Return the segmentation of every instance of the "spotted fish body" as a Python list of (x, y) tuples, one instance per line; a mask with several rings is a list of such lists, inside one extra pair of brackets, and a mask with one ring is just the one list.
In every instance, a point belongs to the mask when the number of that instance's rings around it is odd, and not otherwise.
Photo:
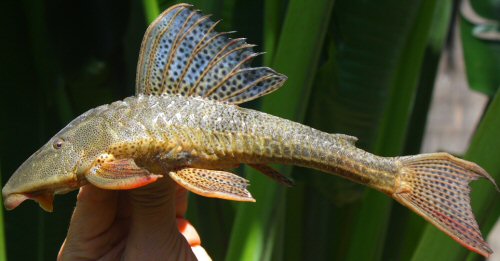
[(301, 124), (253, 110), (241, 108), (236, 105), (254, 99), (278, 89), (287, 78), (267, 67), (250, 67), (249, 62), (257, 55), (243, 39), (232, 39), (214, 29), (217, 23), (189, 8), (187, 4), (179, 4), (168, 9), (150, 25), (144, 37), (137, 70), (136, 96), (92, 109), (75, 119), (18, 168), (2, 191), (7, 209), (13, 209), (27, 199), (35, 199), (45, 210), (52, 211), (53, 195), (67, 192), (89, 183), (104, 189), (131, 189), (149, 184), (160, 178), (170, 178), (190, 191), (203, 196), (242, 201), (255, 201), (247, 189), (248, 181), (228, 171), (242, 164), (247, 164), (282, 184), (291, 185), (293, 181), (269, 167), (271, 163), (295, 165), (312, 168), (343, 177), (381, 191), (414, 211), (469, 249), (486, 256), (493, 253), (482, 236), (470, 206), (468, 182), (481, 177), (494, 181), (482, 168), (471, 162), (459, 159), (445, 153), (438, 153), (399, 157), (378, 157), (355, 147), (356, 137), (340, 134), (328, 134)]
[(189, 98), (181, 96), (146, 96), (140, 95), (99, 108), (92, 113), (93, 117), (102, 117), (108, 124), (107, 129), (114, 134), (108, 145), (107, 153), (117, 158), (133, 158), (145, 166), (157, 163), (172, 168), (187, 166), (203, 168), (217, 169), (221, 166), (236, 166), (240, 164), (266, 164), (271, 163), (292, 164), (315, 168), (328, 172), (359, 173), (348, 177), (358, 182), (378, 187), (388, 193), (394, 190), (394, 176), (398, 170), (395, 158), (382, 158), (354, 147), (355, 137), (339, 134), (328, 134), (300, 124), (257, 111), (241, 108), (233, 105), (197, 98)]

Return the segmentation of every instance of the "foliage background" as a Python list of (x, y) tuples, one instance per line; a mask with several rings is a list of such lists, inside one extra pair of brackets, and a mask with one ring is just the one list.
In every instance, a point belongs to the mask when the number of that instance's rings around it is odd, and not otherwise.
[[(346, 133), (360, 138), (359, 147), (378, 154), (389, 156), (419, 153), (439, 58), (455, 22), (461, 24), (471, 87), (490, 95), (491, 101), (465, 157), (480, 164), (500, 181), (500, 160), (500, 99), (497, 78), (500, 73), (500, 43), (476, 39), (471, 32), (477, 25), (456, 16), (458, 3), (451, 1), (416, 0), (411, 2), (392, 0), (369, 1), (359, 0), (196, 0), (192, 0), (195, 7), (224, 20), (218, 31), (238, 30), (236, 37), (247, 37), (249, 42), (259, 44), (258, 50), (268, 52), (254, 64), (266, 64), (289, 76), (289, 81), (281, 90), (246, 106), (298, 121), (328, 132)], [(5, 0), (0, 3), (0, 67), (1, 90), (0, 97), (0, 171), (3, 183), (28, 156), (73, 118), (91, 108), (133, 95), (135, 70), (142, 35), (150, 21), (175, 1), (134, 0), (120, 1)], [(245, 204), (195, 197), (190, 198), (189, 217), (201, 234), (205, 247), (215, 260), (474, 260), (480, 259), (382, 194), (341, 179), (302, 168), (282, 168), (283, 172), (292, 175), (297, 184), (293, 189), (285, 189), (246, 169), (241, 170), (252, 182), (251, 190), (258, 202), (254, 204)], [(75, 193), (55, 198), (55, 213), (45, 213), (32, 203), (25, 203), (13, 212), (3, 213), (5, 236), (0, 238), (0, 259), (21, 260), (53, 260), (64, 237), (75, 200)], [(485, 181), (473, 184), (473, 206), (485, 235), (500, 215), (499, 196)], [(471, 3), (478, 14), (499, 21), (500, 5), (492, 0), (478, 0)]]

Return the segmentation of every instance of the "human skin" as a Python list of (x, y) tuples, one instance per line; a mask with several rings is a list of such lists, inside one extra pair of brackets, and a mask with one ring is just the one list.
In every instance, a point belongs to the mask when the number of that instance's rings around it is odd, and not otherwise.
[(200, 239), (194, 227), (184, 218), (187, 208), (187, 191), (179, 186), (169, 178), (163, 178), (145, 187), (127, 191), (102, 190), (92, 185), (87, 185), (81, 188), (77, 198), (77, 203), (70, 224), (67, 236), (59, 252), (58, 260), (197, 260), (212, 260), (200, 244)]

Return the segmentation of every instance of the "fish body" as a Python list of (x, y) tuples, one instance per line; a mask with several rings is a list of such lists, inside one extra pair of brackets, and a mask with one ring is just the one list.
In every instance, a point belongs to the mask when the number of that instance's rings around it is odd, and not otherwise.
[(203, 196), (242, 201), (255, 201), (247, 189), (248, 181), (229, 171), (242, 164), (249, 165), (282, 184), (291, 185), (293, 181), (269, 167), (268, 164), (286, 164), (312, 168), (343, 177), (381, 191), (419, 214), (466, 247), (487, 257), (492, 251), (483, 239), (470, 207), (468, 182), (481, 177), (494, 181), (485, 171), (474, 163), (459, 159), (445, 153), (438, 153), (399, 157), (379, 157), (355, 147), (356, 137), (340, 134), (329, 134), (298, 123), (253, 110), (241, 108), (237, 104), (260, 97), (279, 88), (287, 78), (267, 67), (252, 68), (247, 64), (256, 54), (251, 51), (252, 45), (246, 44), (243, 39), (231, 39), (213, 29), (217, 24), (181, 3), (166, 10), (146, 31), (139, 59), (135, 96), (90, 110), (72, 121), (19, 167), (2, 191), (7, 209), (13, 209), (27, 199), (34, 199), (45, 209), (51, 211), (53, 195), (67, 192), (89, 183), (104, 189), (131, 189), (149, 184), (160, 178), (171, 178), (186, 189)]
[[(219, 102), (198, 98), (171, 95), (157, 96), (138, 95), (90, 110), (72, 122), (44, 146), (56, 152), (56, 143), (62, 141), (64, 147), (70, 147), (78, 161), (74, 161), (72, 176), (61, 175), (63, 184), (72, 181), (75, 189), (86, 182), (86, 176), (103, 155), (117, 159), (133, 159), (138, 164), (153, 173), (161, 167), (161, 172), (186, 167), (217, 169), (233, 168), (241, 164), (290, 164), (313, 168), (336, 174), (338, 173), (354, 181), (371, 186), (387, 193), (394, 192), (394, 183), (398, 168), (397, 158), (383, 158), (354, 147), (355, 137), (339, 134), (328, 134), (301, 124), (257, 111)], [(15, 194), (11, 187), (26, 191), (33, 191), (39, 185), (10, 183), (4, 189), (4, 194)], [(44, 159), (30, 161), (34, 169), (25, 173), (35, 173), (42, 168), (36, 164)], [(32, 175), (29, 180), (38, 181)], [(42, 155), (37, 153), (34, 157)]]
[(393, 192), (395, 176), (398, 171), (397, 159), (380, 157), (354, 147), (355, 137), (339, 134), (329, 134), (298, 123), (257, 111), (243, 108), (237, 106), (199, 98), (167, 95), (163, 96), (146, 96), (140, 95), (112, 104), (99, 115), (114, 123), (107, 128), (121, 137), (109, 144), (115, 148), (129, 148), (133, 146), (140, 149), (121, 149), (121, 154), (115, 150), (107, 150), (116, 157), (125, 158), (134, 158), (145, 166), (157, 163), (169, 168), (191, 167), (213, 169), (224, 169), (224, 166), (234, 167), (240, 164), (290, 164), (313, 168), (332, 173), (340, 173), (353, 180), (389, 193)]

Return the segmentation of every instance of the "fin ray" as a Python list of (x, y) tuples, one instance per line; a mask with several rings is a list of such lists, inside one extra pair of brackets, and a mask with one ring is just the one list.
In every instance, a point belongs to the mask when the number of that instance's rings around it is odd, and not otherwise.
[(476, 164), (456, 158), (446, 153), (434, 153), (403, 157), (399, 158), (403, 165), (400, 180), (400, 190), (392, 195), (397, 201), (413, 210), (459, 243), (471, 250), (487, 257), (493, 252), (483, 238), (470, 206), (470, 188), (468, 183), (479, 178), (486, 178), (496, 185), (490, 175)]
[(122, 190), (132, 189), (146, 185), (156, 181), (157, 179), (162, 177), (162, 175), (151, 174), (146, 170), (137, 166), (133, 159), (127, 159), (113, 159), (100, 163), (95, 164), (90, 170), (86, 177), (89, 182), (98, 187), (103, 189)]
[(169, 31), (177, 16), (184, 10), (191, 5), (183, 4), (170, 7), (159, 16), (163, 19), (156, 19), (147, 29), (142, 42), (140, 52), (136, 78), (136, 94), (142, 93), (147, 94), (158, 92), (161, 86), (158, 82), (161, 78), (158, 76), (162, 63), (158, 58), (164, 58), (165, 54), (161, 53), (162, 45), (168, 46), (170, 40), (163, 36)]
[[(273, 75), (265, 75), (261, 77), (254, 80), (243, 87), (240, 91), (236, 92), (223, 100), (232, 103), (235, 101), (240, 101), (245, 102), (265, 95), (275, 90), (267, 87), (270, 85), (273, 86), (277, 85), (277, 81), (282, 81), (281, 77), (278, 78)], [(260, 71), (266, 69), (270, 69), (268, 68), (256, 68)]]
[(270, 167), (266, 165), (258, 164), (249, 164), (249, 166), (260, 172), (265, 175), (277, 182), (288, 187), (292, 187), (294, 185), (294, 181), (283, 174), (282, 174)]
[(183, 4), (178, 4), (166, 10), (148, 27), (142, 42), (137, 70), (136, 89), (136, 94), (157, 95), (169, 94), (174, 95), (198, 96), (213, 100), (220, 100), (228, 103), (237, 104), (252, 100), (269, 93), (281, 87), (287, 78), (280, 74), (266, 67), (254, 68), (254, 73), (243, 73), (242, 69), (251, 68), (249, 64), (257, 54), (252, 49), (255, 45), (247, 44), (244, 38), (232, 39), (226, 36), (229, 32), (217, 33), (214, 28), (219, 22), (212, 22), (209, 15), (203, 15), (197, 11), (190, 9), (191, 5)]
[(249, 184), (248, 180), (231, 173), (223, 171), (192, 168), (184, 168), (179, 170), (170, 172), (169, 176), (180, 185), (188, 190), (201, 196), (231, 200), (249, 202), (255, 202), (255, 200), (247, 189), (246, 189)]
[[(184, 79), (184, 78), (189, 71), (189, 69), (191, 65), (194, 60), (194, 58), (199, 51), (200, 46), (202, 46), (206, 38), (219, 22), (219, 21), (214, 22), (207, 31), (207, 32), (194, 47), (193, 49), (193, 53), (189, 58), (181, 74), (180, 79)], [(179, 92), (179, 94), (186, 95), (187, 91), (188, 91), (187, 87), (181, 85), (182, 81), (178, 81), (176, 87), (175, 87)], [(212, 15), (206, 15), (199, 19), (195, 25), (208, 19)]]
[[(190, 30), (192, 26), (196, 25), (196, 22), (193, 22), (190, 26), (191, 19), (195, 16), (196, 12), (191, 12), (187, 17), (182, 25), (179, 29), (179, 31), (175, 37), (172, 44), (165, 67), (163, 70), (163, 80), (162, 78), (160, 93), (163, 93), (167, 87), (167, 80), (170, 75), (171, 71), (170, 69), (174, 62), (176, 58), (176, 54), (179, 48), (185, 37), (189, 32), (183, 32)], [(178, 91), (174, 86), (170, 93), (176, 94)], [(189, 27), (186, 29), (185, 29), (187, 25)], [(177, 87), (177, 84), (173, 85)]]
[[(216, 91), (218, 90), (220, 86), (224, 83), (226, 79), (230, 77), (230, 76), (237, 68), (243, 64), (239, 61), (223, 78), (222, 76), (222, 80), (218, 82), (215, 86), (209, 89), (208, 90), (203, 96), (207, 97), (211, 95)], [(210, 70), (218, 68), (216, 66), (228, 56), (238, 51), (254, 47), (254, 45), (248, 44), (243, 44), (243, 45), (236, 47), (231, 50), (228, 51), (221, 56), (213, 65), (210, 69)], [(247, 57), (246, 57), (242, 60), (245, 61)], [(252, 54), (248, 54), (249, 57)]]

